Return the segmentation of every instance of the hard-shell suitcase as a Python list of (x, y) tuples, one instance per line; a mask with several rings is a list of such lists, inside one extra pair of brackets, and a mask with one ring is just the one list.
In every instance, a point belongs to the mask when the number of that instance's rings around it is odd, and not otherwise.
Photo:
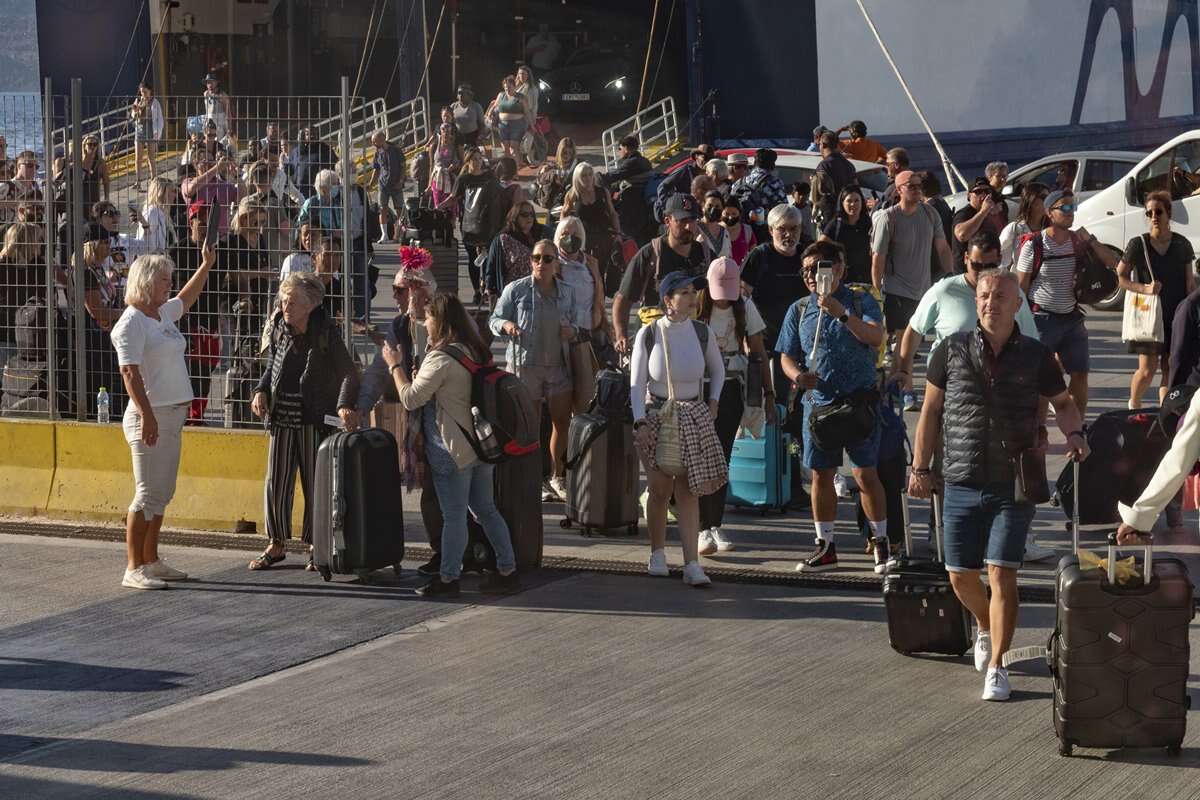
[(944, 562), (942, 521), (937, 495), (931, 497), (936, 560), (912, 558), (913, 548), (906, 493), (903, 498), (905, 545), (906, 552), (885, 573), (882, 588), (888, 625), (889, 638), (892, 648), (903, 654), (927, 653), (963, 656), (971, 647), (972, 618), (953, 592)]
[(390, 433), (376, 428), (351, 432), (337, 431), (328, 436), (319, 448), (317, 456), (313, 511), (313, 560), (322, 577), (328, 582), (333, 574), (357, 574), (362, 578), (372, 571), (391, 565), (398, 575), (404, 555), (403, 512), (401, 498), (403, 489), (399, 467), (396, 441)]
[[(498, 510), (508, 526), (515, 555), (518, 573), (528, 571), (541, 566), (544, 538), (541, 491), (542, 479), (540, 453), (534, 453), (509, 459), (494, 467), (494, 499)], [(463, 572), (495, 571), (496, 567), (495, 553), (478, 522), (468, 513), (468, 542), (462, 565)]]
[(1186, 718), (1190, 703), (1187, 686), (1190, 656), (1189, 627), (1194, 616), (1193, 589), (1185, 563), (1175, 558), (1154, 558), (1152, 544), (1145, 545), (1141, 577), (1128, 585), (1110, 582), (1107, 576), (1115, 572), (1116, 534), (1109, 534), (1106, 570), (1080, 568), (1078, 553), (1078, 524), (1073, 525), (1073, 554), (1062, 558), (1055, 577), (1056, 625), (1048, 645), (1047, 658), (1053, 681), (1053, 718), (1061, 755), (1070, 756), (1074, 747), (1166, 747), (1171, 754), (1179, 754), (1186, 731)]
[[(771, 510), (785, 511), (791, 499), (792, 479), (791, 473), (792, 465), (788, 452), (792, 437), (781, 430), (780, 424), (765, 424), (763, 438), (740, 437), (735, 439), (729, 465), (729, 488), (726, 502), (733, 506), (756, 508), (764, 515)], [(778, 409), (778, 419), (782, 422), (787, 410), (781, 405)]]
[(622, 419), (612, 419), (600, 413), (586, 413), (573, 417), (569, 427), (566, 469), (567, 488), (566, 515), (561, 524), (565, 529), (577, 522), (584, 536), (590, 536), (595, 531), (622, 528), (631, 536), (636, 536), (638, 520), (638, 463), (631, 424)]

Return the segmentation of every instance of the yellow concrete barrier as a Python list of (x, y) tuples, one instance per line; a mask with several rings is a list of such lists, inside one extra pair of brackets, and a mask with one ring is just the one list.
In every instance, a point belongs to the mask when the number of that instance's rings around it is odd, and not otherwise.
[(0, 423), (0, 511), (11, 514), (34, 515), (45, 509), (55, 471), (55, 427), (50, 422), (5, 420)]

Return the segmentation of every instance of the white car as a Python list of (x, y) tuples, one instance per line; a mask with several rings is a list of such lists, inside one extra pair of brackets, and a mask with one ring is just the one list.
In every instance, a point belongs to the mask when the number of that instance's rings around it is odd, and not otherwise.
[[(1082, 227), (1116, 252), (1121, 253), (1130, 239), (1148, 231), (1143, 205), (1146, 195), (1153, 191), (1168, 190), (1172, 197), (1172, 230), (1186, 236), (1196, 250), (1200, 252), (1200, 190), (1200, 130), (1182, 133), (1142, 158), (1122, 177), (1107, 188), (1093, 195), (1080, 205), (1075, 214), (1075, 227)], [(1123, 290), (1119, 290), (1096, 307), (1105, 309), (1116, 308), (1123, 304)]]
[[(1078, 201), (1084, 200), (1109, 187), (1145, 156), (1144, 152), (1126, 151), (1077, 151), (1046, 156), (1010, 172), (1008, 182), (1002, 191), (1009, 206), (1010, 220), (1018, 211), (1022, 187), (1031, 182), (1040, 182), (1053, 189), (1059, 184), (1060, 171), (1074, 170), (1074, 179), (1072, 189)], [(944, 198), (953, 212), (968, 204), (967, 192), (959, 192)]]

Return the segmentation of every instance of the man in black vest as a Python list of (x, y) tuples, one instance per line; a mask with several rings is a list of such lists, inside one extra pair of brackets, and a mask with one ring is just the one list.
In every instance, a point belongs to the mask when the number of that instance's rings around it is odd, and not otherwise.
[[(379, 345), (386, 344), (399, 349), (405, 372), (411, 377), (415, 374), (428, 347), (428, 340), (424, 325), (425, 309), (437, 288), (431, 270), (412, 271), (400, 269), (393, 280), (393, 296), (399, 312), (376, 340)], [(433, 555), (430, 561), (417, 569), (423, 575), (437, 575), (439, 570), (442, 515), (427, 463), (421, 471), (422, 479), (420, 510)], [(396, 399), (393, 381), (383, 356), (380, 351), (361, 377), (358, 405), (359, 415), (365, 420), (381, 396)], [(397, 436), (399, 449), (404, 453), (405, 445), (403, 440), (405, 424), (401, 424), (398, 430), (390, 431)], [(412, 418), (400, 408), (400, 419), (409, 424)]]
[[(1041, 343), (1018, 332), (1014, 317), (1022, 300), (1016, 273), (995, 269), (981, 272), (976, 283), (977, 328), (949, 335), (937, 346), (929, 362), (925, 398), (918, 424), (909, 494), (928, 498), (932, 489), (930, 467), (940, 427), (944, 426), (944, 529), (946, 566), (956, 595), (975, 618), (979, 629), (975, 647), (975, 669), (986, 672), (983, 700), (1008, 700), (1010, 693), (1008, 674), (1001, 661), (1012, 643), (1017, 613), (1017, 574), (1035, 509), (1035, 503), (1016, 499), (1014, 461), (1022, 451), (1033, 450), (1033, 460), (1045, 459), (1038, 440), (1038, 400), (1045, 397), (1055, 408), (1057, 425), (1066, 437), (1068, 456), (1082, 461), (1088, 453), (1078, 408), (1072, 401), (1052, 355)], [(986, 563), (992, 594), (990, 601), (978, 575)]]

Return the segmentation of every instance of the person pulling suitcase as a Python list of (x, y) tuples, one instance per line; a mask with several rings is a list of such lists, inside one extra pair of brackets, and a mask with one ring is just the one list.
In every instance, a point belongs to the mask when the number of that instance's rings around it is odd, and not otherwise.
[[(1077, 405), (1073, 403), (1051, 353), (1042, 344), (1016, 330), (1015, 315), (1022, 300), (1015, 274), (997, 269), (980, 272), (976, 287), (977, 328), (949, 335), (935, 349), (928, 366), (926, 392), (917, 431), (909, 495), (928, 499), (933, 488), (930, 468), (940, 429), (944, 429), (944, 496), (945, 562), (955, 594), (975, 618), (978, 629), (974, 650), (976, 670), (986, 673), (982, 700), (1007, 700), (1011, 693), (1008, 673), (1002, 664), (1015, 632), (1018, 603), (1017, 575), (1036, 504), (1049, 499), (1043, 448), (1039, 446), (1037, 411), (1040, 396), (1054, 405), (1058, 426), (1067, 439), (1067, 455), (1081, 462), (1089, 453)], [(986, 564), (992, 593), (990, 601), (978, 575)]]

